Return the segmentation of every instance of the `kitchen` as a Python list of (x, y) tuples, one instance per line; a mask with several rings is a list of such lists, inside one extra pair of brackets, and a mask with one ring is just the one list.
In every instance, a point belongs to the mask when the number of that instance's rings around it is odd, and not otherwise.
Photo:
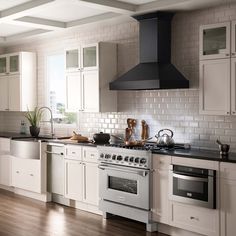
[[(206, 149), (200, 159), (182, 158), (188, 150), (176, 154), (164, 155), (157, 151), (153, 155), (153, 165), (149, 168), (154, 170), (154, 185), (150, 189), (158, 196), (154, 202), (157, 206), (152, 209), (152, 216), (147, 215), (147, 219), (136, 219), (130, 222), (128, 215), (116, 214), (126, 217), (102, 220), (101, 212), (93, 201), (98, 201), (92, 198), (68, 203), (68, 199), (73, 199), (73, 194), (84, 194), (78, 186), (87, 180), (93, 181), (96, 177), (80, 179), (72, 184), (71, 192), (64, 194), (65, 199), (54, 199), (54, 201), (62, 200), (64, 205), (70, 204), (71, 208), (64, 208), (60, 205), (54, 205), (58, 210), (76, 214), (76, 218), (68, 219), (74, 222), (92, 218), (96, 223), (95, 231), (103, 235), (107, 233), (102, 224), (106, 225), (108, 231), (111, 226), (114, 235), (123, 235), (128, 232), (134, 235), (145, 235), (145, 221), (154, 221), (148, 231), (157, 231), (171, 235), (234, 235), (235, 227), (233, 223), (236, 215), (234, 205), (223, 206), (236, 196), (235, 189), (234, 164), (221, 161), (217, 161), (220, 157), (216, 140), (230, 145), (229, 159), (233, 160), (236, 144), (234, 106), (233, 90), (234, 86), (232, 76), (234, 67), (228, 64), (234, 62), (234, 22), (236, 18), (236, 5), (231, 1), (170, 1), (166, 4), (162, 1), (112, 1), (111, 5), (105, 1), (99, 4), (93, 1), (30, 1), (18, 0), (13, 4), (6, 3), (1, 11), (6, 15), (0, 49), (3, 56), (10, 53), (33, 52), (37, 61), (37, 74), (35, 71), (35, 93), (31, 94), (28, 86), (22, 93), (33, 96), (38, 107), (51, 106), (52, 111), (55, 97), (52, 89), (57, 88), (56, 92), (65, 94), (63, 99), (70, 101), (69, 117), (53, 112), (55, 137), (70, 137), (75, 131), (92, 140), (94, 133), (104, 132), (124, 137), (128, 118), (134, 118), (137, 122), (135, 129), (135, 139), (140, 139), (142, 119), (146, 121), (149, 127), (149, 137), (154, 137), (162, 128), (168, 128), (174, 131), (173, 139), (177, 143), (190, 144), (192, 148), (189, 152), (191, 156), (196, 148)], [(89, 105), (93, 110), (86, 112), (81, 108), (79, 86), (71, 86), (68, 94), (68, 87), (59, 84), (59, 80), (55, 79), (48, 80), (48, 77), (59, 78), (64, 82), (73, 78), (71, 69), (65, 66), (66, 55), (79, 55), (78, 48), (96, 46), (99, 50), (99, 62), (102, 62), (102, 53), (109, 44), (110, 59), (104, 59), (112, 80), (121, 76), (140, 62), (139, 23), (129, 16), (158, 11), (176, 11), (171, 22), (171, 61), (189, 81), (190, 88), (178, 89), (110, 91), (99, 94), (94, 89), (89, 94)], [(27, 202), (27, 198), (20, 197), (19, 201), (23, 202), (26, 209), (43, 209), (44, 205), (39, 204), (53, 197), (47, 191), (47, 157), (46, 152), (53, 152), (46, 144), (54, 144), (59, 142), (40, 142), (41, 159), (37, 160), (43, 184), (35, 186), (36, 192), (45, 192), (37, 195), (34, 191), (23, 191), (22, 188), (31, 188), (27, 186), (17, 188), (16, 177), (12, 183), (11, 169), (18, 168), (14, 163), (23, 164), (22, 158), (12, 163), (9, 158), (10, 146), (9, 138), (20, 131), (21, 121), (26, 122), (27, 135), (29, 125), (24, 112), (6, 111), (2, 108), (4, 100), (2, 95), (0, 104), (1, 158), (0, 163), (3, 182), (1, 188), (42, 201)], [(170, 180), (169, 174), (181, 165), (211, 170), (216, 172), (216, 206), (206, 207), (199, 207), (192, 203), (176, 203), (169, 195), (168, 182), (158, 182), (159, 179)], [(80, 170), (89, 166), (91, 171), (86, 172), (96, 176), (98, 161), (92, 158), (105, 150), (89, 146), (67, 144), (62, 160), (75, 171), (68, 178), (78, 175), (77, 170), (70, 164), (78, 161)], [(220, 48), (219, 55), (202, 55), (201, 29), (207, 31), (207, 25), (225, 28), (225, 50)], [(21, 222), (27, 231), (11, 226), (7, 228), (6, 215), (1, 218), (0, 235), (26, 235), (32, 225)], [(54, 227), (44, 234), (71, 235), (79, 233), (79, 229), (72, 225), (76, 233), (65, 228), (57, 228), (56, 218), (52, 216), (49, 221)], [(202, 68), (209, 65), (207, 73), (212, 72), (216, 82), (209, 80), (210, 86), (210, 93), (204, 94), (200, 78), (205, 79)], [(51, 125), (47, 122), (40, 122), (40, 136), (51, 134)], [(14, 204), (14, 200), (19, 195), (10, 195), (13, 200), (9, 200), (7, 193), (3, 191), (1, 205), (6, 201), (10, 205)], [(6, 89), (1, 82), (1, 95), (6, 94)], [(88, 194), (93, 192), (91, 185), (87, 185)], [(61, 23), (70, 21), (68, 29)], [(210, 62), (220, 62), (213, 68), (214, 74), (210, 69), (215, 65)], [(217, 91), (218, 96), (212, 93), (211, 86)], [(133, 2), (139, 5), (135, 13)], [(3, 11), (13, 6), (14, 11)], [(84, 229), (80, 235), (89, 235)], [(159, 197), (158, 188), (159, 184), (162, 190)], [(64, 173), (54, 173), (62, 178)], [(27, 112), (28, 101), (23, 109)], [(115, 231), (116, 227), (121, 230), (120, 234)], [(117, 51), (112, 50), (112, 45), (117, 47)], [(117, 63), (117, 72), (112, 71)], [(58, 221), (62, 217), (57, 211)], [(45, 231), (38, 226), (38, 232)], [(18, 151), (13, 156), (21, 156)], [(92, 68), (88, 73), (99, 69)], [(82, 209), (77, 211), (72, 207), (73, 203), (75, 208)], [(208, 109), (202, 105), (213, 106)], [(28, 213), (22, 209), (26, 218)], [(30, 166), (25, 157), (26, 166)], [(227, 213), (227, 207), (233, 211)], [(86, 213), (91, 211), (99, 215)], [(222, 77), (227, 78), (222, 84)], [(48, 115), (44, 121), (51, 119)], [(194, 218), (189, 221), (188, 215)], [(78, 11), (82, 15), (79, 20)], [(213, 102), (205, 103), (213, 98)], [(206, 223), (202, 226), (202, 218)], [(83, 70), (75, 73), (85, 73)], [(21, 211), (16, 214), (21, 217)], [(224, 76), (217, 76), (220, 72)], [(84, 86), (91, 87), (91, 83)], [(112, 102), (104, 106), (107, 101)], [(224, 192), (228, 193), (225, 199)], [(45, 110), (45, 115), (50, 114)], [(124, 157), (129, 154), (123, 153)], [(98, 86), (92, 83), (93, 87)], [(98, 103), (99, 98), (102, 102)]]

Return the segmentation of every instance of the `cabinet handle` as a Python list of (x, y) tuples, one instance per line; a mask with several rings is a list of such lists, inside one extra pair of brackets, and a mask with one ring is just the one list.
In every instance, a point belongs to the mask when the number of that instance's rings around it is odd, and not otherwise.
[(5, 109), (5, 111), (9, 111), (9, 109)]
[(190, 217), (191, 220), (195, 220), (199, 221), (199, 218), (191, 216)]
[(227, 112), (227, 114), (230, 114), (230, 112)]
[(83, 195), (85, 201), (86, 199), (86, 170), (85, 163), (82, 163), (83, 167), (83, 193), (84, 197)]
[(225, 53), (225, 56), (229, 56), (228, 52), (226, 55)]
[(18, 174), (21, 172), (17, 171), (15, 172)]
[(30, 176), (35, 176), (32, 174), (30, 174)]
[(231, 53), (232, 56), (236, 55), (234, 54), (236, 53)]

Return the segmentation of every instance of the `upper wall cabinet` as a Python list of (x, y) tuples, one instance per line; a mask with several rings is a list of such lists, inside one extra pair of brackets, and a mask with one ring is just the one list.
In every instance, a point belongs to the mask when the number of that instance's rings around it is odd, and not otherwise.
[(11, 75), (20, 73), (20, 69), (21, 57), (20, 53), (12, 53), (14, 54), (1, 55), (0, 58), (0, 75)]
[(227, 23), (220, 23), (216, 24), (206, 25), (200, 27), (200, 56), (199, 54), (200, 60), (203, 60), (210, 59), (229, 58), (230, 56), (230, 22), (225, 22)]
[(109, 91), (109, 83), (115, 79), (117, 72), (117, 45), (112, 43), (101, 42), (93, 44), (84, 45), (77, 49), (66, 50), (66, 97), (67, 101), (66, 106), (66, 110), (70, 112), (76, 112), (80, 111), (87, 112), (111, 112), (117, 110), (117, 95), (116, 91)]
[(27, 52), (20, 52), (18, 53), (2, 55), (1, 54), (0, 59), (0, 111), (22, 111), (33, 110), (36, 105), (36, 57), (35, 53)]

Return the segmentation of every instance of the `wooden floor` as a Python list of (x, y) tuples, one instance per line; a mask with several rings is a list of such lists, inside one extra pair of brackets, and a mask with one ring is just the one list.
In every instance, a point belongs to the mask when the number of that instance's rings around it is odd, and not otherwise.
[(76, 209), (67, 207), (53, 203), (45, 203), (27, 198), (2, 190), (0, 190), (0, 236), (102, 236), (100, 235), (109, 236), (165, 236), (164, 234), (156, 233), (149, 233), (145, 231), (145, 226), (144, 224), (118, 217), (112, 217), (111, 219), (105, 220), (101, 216)]

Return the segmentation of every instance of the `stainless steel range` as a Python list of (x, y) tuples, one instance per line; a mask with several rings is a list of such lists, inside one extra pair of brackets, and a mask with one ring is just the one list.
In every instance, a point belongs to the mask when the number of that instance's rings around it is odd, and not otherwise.
[(147, 231), (156, 231), (156, 223), (151, 222), (150, 199), (150, 175), (152, 164), (151, 151), (144, 148), (138, 150), (112, 146), (102, 146), (98, 147), (100, 155), (99, 162), (99, 183), (100, 181), (99, 192), (100, 198), (99, 207), (103, 212), (104, 218), (107, 218), (109, 214), (114, 214), (146, 223), (146, 227)]

